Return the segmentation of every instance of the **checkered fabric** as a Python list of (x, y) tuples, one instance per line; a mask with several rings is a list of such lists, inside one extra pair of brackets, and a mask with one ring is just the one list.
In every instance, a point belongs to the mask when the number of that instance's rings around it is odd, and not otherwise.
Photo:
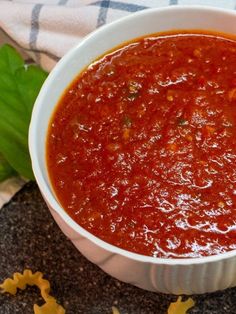
[(235, 9), (236, 5), (236, 0), (116, 0), (103, 0), (99, 1), (93, 0), (24, 0), (0, 1), (0, 43), (3, 41), (13, 44), (26, 56), (30, 57), (37, 63), (47, 70), (51, 70), (58, 60), (73, 46), (83, 39), (83, 37), (97, 28), (129, 14), (149, 8), (154, 8), (172, 5), (195, 5), (197, 4), (221, 7), (231, 9)]

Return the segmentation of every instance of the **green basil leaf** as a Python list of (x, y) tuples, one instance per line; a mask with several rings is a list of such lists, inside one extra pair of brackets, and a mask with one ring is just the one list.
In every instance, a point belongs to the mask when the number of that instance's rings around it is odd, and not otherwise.
[(3, 157), (0, 153), (0, 182), (5, 180), (6, 179), (15, 175), (16, 175), (16, 172), (14, 170), (9, 164)]
[(28, 147), (28, 131), (33, 105), (43, 83), (47, 76), (47, 73), (37, 66), (33, 65), (25, 65), (24, 61), (14, 48), (8, 45), (3, 45), (0, 49), (0, 152), (11, 167), (15, 169), (18, 173), (27, 178), (34, 179)]

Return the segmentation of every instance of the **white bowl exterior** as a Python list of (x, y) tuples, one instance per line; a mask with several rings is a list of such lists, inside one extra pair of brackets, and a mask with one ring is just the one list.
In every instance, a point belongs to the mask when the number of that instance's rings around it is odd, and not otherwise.
[(185, 265), (173, 264), (169, 265), (164, 263), (159, 265), (149, 262), (137, 261), (131, 258), (109, 251), (94, 243), (86, 237), (79, 234), (65, 223), (62, 217), (48, 204), (48, 206), (55, 220), (63, 232), (72, 242), (75, 246), (87, 259), (96, 264), (107, 273), (116, 278), (122, 281), (150, 291), (175, 294), (197, 294), (225, 289), (231, 287), (236, 286), (236, 257), (233, 257), (207, 263), (191, 264), (191, 259), (189, 264)]
[(187, 29), (208, 30), (236, 35), (236, 12), (196, 6), (188, 7), (176, 7), (144, 11), (128, 17), (104, 27), (89, 36), (80, 44), (73, 49), (59, 62), (46, 81), (36, 101), (32, 116), (29, 135), (29, 145), (34, 173), (43, 196), (54, 218), (62, 230), (80, 251), (85, 256), (100, 267), (106, 272), (118, 279), (148, 290), (177, 294), (189, 294), (210, 292), (236, 286), (236, 251), (227, 253), (217, 256), (195, 259), (154, 259), (125, 251), (105, 243), (92, 235), (76, 224), (60, 206), (56, 199), (50, 184), (46, 167), (45, 152), (45, 142), (49, 120), (56, 105), (63, 92), (78, 73), (95, 59), (112, 48), (124, 42), (141, 36), (169, 30)]

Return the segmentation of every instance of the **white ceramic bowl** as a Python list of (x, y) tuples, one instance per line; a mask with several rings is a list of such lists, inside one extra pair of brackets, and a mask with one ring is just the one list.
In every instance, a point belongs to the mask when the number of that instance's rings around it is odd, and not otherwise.
[(129, 252), (109, 244), (92, 235), (77, 224), (63, 209), (58, 202), (53, 192), (48, 176), (45, 158), (45, 142), (49, 120), (58, 101), (63, 92), (76, 75), (86, 66), (103, 53), (124, 42), (141, 36), (163, 31), (183, 29), (211, 30), (236, 35), (236, 12), (206, 7), (194, 6), (187, 6), (181, 7), (174, 6), (166, 8), (147, 10), (134, 14), (99, 29), (85, 38), (82, 42), (63, 57), (50, 74), (41, 90), (34, 107), (29, 134), (29, 145), (34, 174), (42, 194), (54, 218), (62, 230), (84, 256), (114, 277), (147, 290), (178, 294), (189, 294), (210, 292), (236, 286), (236, 250), (215, 256), (187, 259), (169, 259), (149, 257)]

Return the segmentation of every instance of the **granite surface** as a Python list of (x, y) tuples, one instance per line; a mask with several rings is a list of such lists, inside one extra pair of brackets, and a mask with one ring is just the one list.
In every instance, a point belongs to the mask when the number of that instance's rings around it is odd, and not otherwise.
[[(22, 272), (25, 268), (29, 268), (33, 271), (39, 270), (45, 274), (45, 278), (50, 281), (52, 289), (51, 293), (66, 309), (66, 314), (109, 314), (113, 305), (117, 306), (122, 314), (162, 314), (167, 313), (167, 309), (170, 302), (176, 300), (176, 296), (148, 292), (121, 282), (110, 277), (97, 267), (85, 259), (59, 229), (50, 214), (35, 183), (28, 183), (5, 207), (0, 210), (0, 282), (17, 271)], [(197, 305), (188, 313), (203, 314), (236, 314), (236, 287), (220, 292), (192, 297)], [(33, 303), (43, 304), (37, 288), (30, 287), (23, 291), (19, 291), (15, 297), (5, 294), (0, 294), (0, 314), (9, 314), (20, 313), (28, 314), (33, 313)]]

